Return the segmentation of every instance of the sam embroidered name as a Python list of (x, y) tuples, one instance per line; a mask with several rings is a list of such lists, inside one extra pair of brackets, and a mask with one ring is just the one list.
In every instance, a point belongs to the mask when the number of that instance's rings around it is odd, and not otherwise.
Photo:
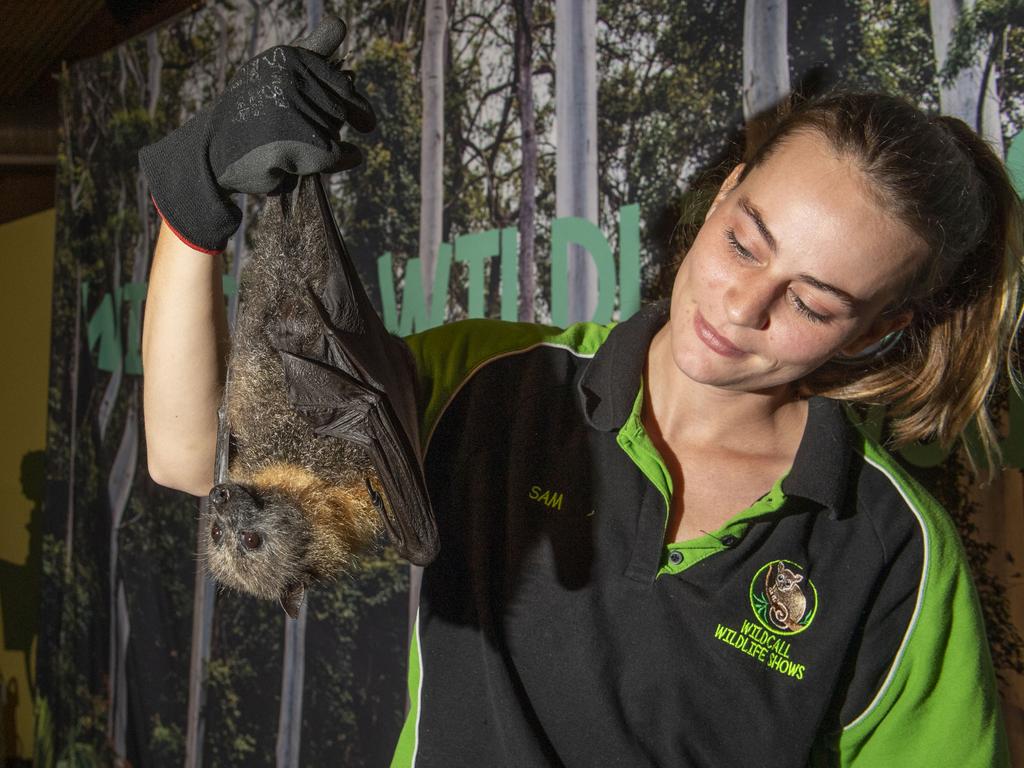
[(552, 509), (562, 509), (564, 498), (564, 494), (550, 490), (543, 489), (539, 486), (533, 485), (530, 489), (528, 496), (530, 500), (536, 501)]

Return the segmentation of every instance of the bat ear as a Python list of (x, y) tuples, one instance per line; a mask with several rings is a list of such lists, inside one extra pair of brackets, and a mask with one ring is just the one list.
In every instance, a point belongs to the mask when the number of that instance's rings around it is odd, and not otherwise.
[(297, 619), (300, 608), (304, 598), (305, 588), (302, 584), (292, 584), (283, 589), (280, 596), (280, 603), (283, 609), (290, 618)]

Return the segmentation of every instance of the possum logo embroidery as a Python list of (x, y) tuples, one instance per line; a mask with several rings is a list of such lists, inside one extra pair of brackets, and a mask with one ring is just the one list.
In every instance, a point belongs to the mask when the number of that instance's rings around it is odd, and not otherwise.
[(748, 656), (783, 677), (800, 682), (812, 671), (800, 661), (789, 637), (802, 632), (810, 626), (818, 610), (818, 598), (816, 589), (802, 566), (790, 560), (774, 560), (762, 566), (753, 577), (749, 590), (750, 604), (756, 620), (743, 619), (739, 626), (729, 626), (718, 623), (714, 631), (714, 638)]
[(810, 626), (818, 610), (818, 598), (815, 586), (807, 576), (803, 567), (790, 560), (775, 560), (764, 565), (757, 571), (750, 585), (750, 603), (756, 618), (767, 630), (782, 635), (793, 635), (802, 632)]

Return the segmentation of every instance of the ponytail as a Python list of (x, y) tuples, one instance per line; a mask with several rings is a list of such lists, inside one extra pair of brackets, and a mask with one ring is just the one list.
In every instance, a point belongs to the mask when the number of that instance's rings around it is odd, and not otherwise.
[(961, 120), (946, 116), (928, 117), (906, 100), (880, 94), (842, 94), (806, 102), (785, 113), (774, 130), (753, 154), (746, 171), (764, 160), (788, 135), (811, 130), (825, 137), (837, 153), (854, 158), (871, 182), (871, 188), (883, 209), (915, 231), (928, 244), (930, 255), (906, 286), (902, 300), (887, 310), (893, 314), (910, 309), (914, 316), (899, 342), (877, 357), (854, 364), (827, 363), (802, 381), (804, 394), (819, 394), (851, 402), (888, 405), (892, 438), (897, 447), (914, 441), (934, 438), (947, 447), (973, 422), (977, 426), (981, 448), (990, 467), (997, 467), (998, 443), (987, 405), (1005, 367), (1011, 385), (1020, 388), (1015, 341), (1021, 326), (1020, 292), (1024, 254), (1024, 212), (1000, 157)]

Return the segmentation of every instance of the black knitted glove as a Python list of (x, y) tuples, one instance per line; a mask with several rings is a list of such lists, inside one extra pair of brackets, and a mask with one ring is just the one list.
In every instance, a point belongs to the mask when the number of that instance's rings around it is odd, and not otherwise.
[(190, 246), (208, 252), (220, 252), (241, 221), (241, 212), (228, 195), (232, 192), (260, 193), (285, 192), (294, 187), (298, 176), (342, 170), (358, 165), (363, 157), (357, 146), (340, 140), (339, 131), (345, 123), (364, 133), (375, 127), (375, 116), (369, 103), (354, 87), (351, 72), (337, 70), (326, 58), (338, 48), (346, 33), (345, 25), (336, 17), (327, 15), (312, 34), (290, 46), (278, 46), (261, 53), (242, 66), (229, 83), (225, 92), (212, 104), (169, 135), (139, 151), (140, 164), (160, 215), (179, 237)]

